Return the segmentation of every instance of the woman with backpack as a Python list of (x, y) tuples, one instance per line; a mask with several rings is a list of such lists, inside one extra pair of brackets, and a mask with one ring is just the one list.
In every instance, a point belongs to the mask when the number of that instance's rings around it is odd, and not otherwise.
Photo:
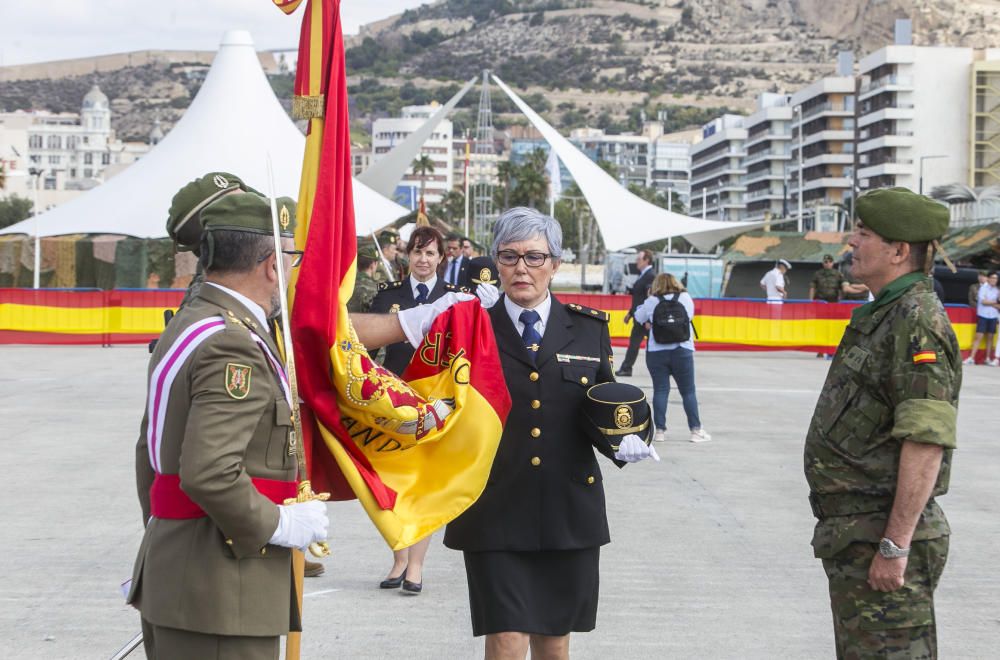
[(670, 390), (670, 378), (673, 377), (681, 396), (691, 436), (690, 442), (705, 442), (712, 438), (703, 428), (700, 420), (695, 386), (694, 363), (694, 343), (691, 337), (694, 302), (682, 284), (670, 273), (661, 273), (656, 276), (652, 284), (649, 297), (633, 314), (636, 321), (645, 324), (650, 330), (646, 352), (646, 365), (653, 381), (653, 418), (656, 429), (654, 440), (658, 442), (665, 441), (667, 403)]

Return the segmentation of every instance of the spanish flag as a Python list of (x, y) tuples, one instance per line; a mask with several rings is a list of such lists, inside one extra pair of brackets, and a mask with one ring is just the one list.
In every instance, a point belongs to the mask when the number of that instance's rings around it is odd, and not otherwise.
[[(310, 121), (297, 212), (296, 244), (305, 254), (294, 285), (291, 326), (303, 412), (304, 446), (314, 491), (330, 491), (337, 500), (357, 497), (391, 548), (399, 549), (412, 545), (462, 513), (483, 491), (510, 405), (489, 318), (476, 301), (460, 303), (437, 319), (407, 371), (408, 383), (373, 362), (354, 331), (345, 307), (355, 288), (356, 248), (345, 65), (338, 0), (312, 0), (306, 5), (301, 36), (293, 111)], [(291, 13), (302, 1), (273, 0), (284, 11)]]

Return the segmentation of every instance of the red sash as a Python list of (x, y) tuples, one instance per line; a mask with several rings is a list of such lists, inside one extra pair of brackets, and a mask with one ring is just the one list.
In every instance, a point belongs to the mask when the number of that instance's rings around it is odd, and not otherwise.
[[(163, 519), (191, 519), (205, 517), (206, 513), (181, 489), (179, 474), (156, 474), (150, 492), (152, 516)], [(252, 478), (251, 480), (258, 492), (276, 504), (283, 504), (286, 499), (295, 498), (297, 494), (297, 483), (293, 481), (284, 481), (262, 478)]]

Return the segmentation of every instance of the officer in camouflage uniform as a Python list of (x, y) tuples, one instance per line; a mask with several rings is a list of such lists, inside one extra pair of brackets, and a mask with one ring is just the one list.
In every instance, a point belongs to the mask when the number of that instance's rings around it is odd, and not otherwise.
[(408, 262), (405, 256), (399, 248), (399, 235), (394, 229), (386, 229), (379, 233), (378, 240), (382, 255), (389, 266), (390, 273), (386, 273), (385, 265), (381, 260), (375, 273), (377, 283), (402, 281), (408, 273)]
[(378, 292), (378, 283), (374, 277), (379, 261), (378, 252), (372, 243), (359, 241), (357, 252), (357, 272), (354, 290), (351, 298), (347, 304), (348, 312), (363, 313), (369, 312), (373, 301)]
[(843, 274), (834, 267), (834, 260), (831, 254), (825, 254), (822, 261), (822, 268), (815, 273), (810, 284), (809, 296), (810, 300), (819, 300), (831, 303), (839, 302), (843, 284), (845, 280)]
[(812, 544), (828, 576), (838, 658), (937, 658), (933, 595), (947, 558), (950, 528), (935, 498), (948, 490), (952, 450), (956, 447), (957, 402), (961, 383), (961, 360), (955, 333), (926, 273), (933, 262), (933, 243), (946, 232), (949, 217), (947, 208), (901, 187), (870, 192), (857, 199), (858, 224), (849, 242), (854, 251), (853, 274), (876, 294), (874, 301), (856, 309), (834, 359), (814, 413), (805, 443), (804, 464), (816, 524)]

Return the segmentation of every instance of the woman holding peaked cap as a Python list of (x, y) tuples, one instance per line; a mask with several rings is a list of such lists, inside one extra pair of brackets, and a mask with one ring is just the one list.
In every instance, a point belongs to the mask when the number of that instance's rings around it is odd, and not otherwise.
[[(568, 658), (569, 633), (591, 631), (596, 625), (600, 546), (610, 542), (601, 475), (594, 449), (619, 465), (657, 456), (649, 445), (649, 411), (641, 392), (634, 388), (625, 394), (627, 413), (612, 396), (597, 396), (588, 403), (588, 392), (598, 383), (613, 384), (612, 354), (606, 313), (574, 304), (563, 305), (548, 289), (560, 264), (562, 233), (557, 221), (531, 208), (514, 208), (503, 213), (495, 224), (491, 255), (496, 262), (502, 292), (487, 282), (478, 283), (476, 294), (489, 311), (512, 404), (485, 490), (475, 504), (447, 526), (444, 544), (464, 552), (474, 635), (485, 635), (487, 659), (525, 658), (530, 646), (534, 658)], [(600, 423), (587, 422), (588, 405), (611, 410), (607, 417), (591, 411), (590, 415)]]

